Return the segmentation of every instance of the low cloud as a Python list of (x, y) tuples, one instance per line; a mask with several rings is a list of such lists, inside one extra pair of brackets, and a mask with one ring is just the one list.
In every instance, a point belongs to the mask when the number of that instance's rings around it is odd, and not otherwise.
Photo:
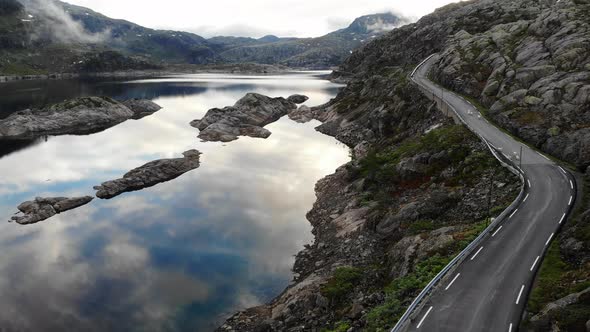
[(20, 0), (25, 6), (28, 13), (33, 16), (33, 22), (37, 22), (36, 29), (32, 36), (33, 39), (51, 39), (59, 42), (68, 43), (101, 43), (110, 37), (110, 31), (104, 31), (100, 33), (91, 33), (85, 30), (81, 22), (75, 20), (57, 3), (51, 0)]

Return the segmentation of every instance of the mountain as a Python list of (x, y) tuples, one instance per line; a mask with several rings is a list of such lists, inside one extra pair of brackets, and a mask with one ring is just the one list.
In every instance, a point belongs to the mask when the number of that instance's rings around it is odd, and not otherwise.
[[(241, 63), (278, 64), (294, 67), (317, 68), (327, 68), (338, 65), (356, 47), (405, 22), (392, 14), (383, 14), (364, 16), (354, 21), (349, 27), (318, 38), (282, 38), (272, 35), (265, 36), (260, 39), (224, 36), (207, 39), (193, 33), (178, 31), (149, 29), (125, 20), (113, 19), (89, 9), (54, 0), (0, 0), (0, 74), (36, 74), (57, 72), (94, 71), (113, 71), (125, 69), (150, 69), (169, 64), (236, 64)], [(97, 66), (97, 59), (109, 59), (106, 66)]]
[(264, 38), (251, 43), (239, 45), (232, 45), (220, 53), (220, 57), (226, 62), (252, 62), (270, 64), (280, 64), (297, 68), (328, 68), (340, 64), (355, 49), (367, 42), (395, 28), (407, 23), (404, 19), (389, 13), (385, 13), (359, 17), (348, 27), (317, 38), (290, 39)]

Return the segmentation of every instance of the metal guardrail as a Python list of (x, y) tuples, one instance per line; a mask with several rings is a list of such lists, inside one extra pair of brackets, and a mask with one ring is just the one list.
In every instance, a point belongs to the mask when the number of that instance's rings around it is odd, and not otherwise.
[[(444, 268), (432, 280), (421, 292), (414, 300), (392, 329), (391, 332), (401, 332), (410, 325), (412, 317), (420, 312), (429, 297), (453, 270), (465, 260), (483, 240), (488, 235), (505, 220), (508, 215), (514, 211), (524, 198), (526, 178), (525, 173), (516, 165), (510, 160), (506, 158), (500, 153), (482, 136), (470, 127), (468, 124), (452, 105), (444, 100), (432, 94), (433, 99), (439, 99), (452, 109), (457, 118), (481, 139), (491, 151), (495, 158), (499, 160), (502, 165), (507, 168), (520, 177), (521, 181), (521, 189), (518, 197), (514, 200), (510, 206), (506, 209), (473, 241)], [(410, 79), (422, 89), (427, 92), (426, 94), (429, 98), (431, 92), (419, 82), (413, 80), (415, 73), (429, 60), (437, 54), (432, 54), (418, 65), (410, 75)]]

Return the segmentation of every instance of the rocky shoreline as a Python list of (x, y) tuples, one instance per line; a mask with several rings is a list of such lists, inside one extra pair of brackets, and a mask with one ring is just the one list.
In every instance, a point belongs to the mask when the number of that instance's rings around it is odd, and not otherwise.
[[(455, 125), (441, 113), (413, 86), (409, 85), (401, 71), (385, 77), (374, 77), (366, 81), (354, 81), (333, 101), (320, 107), (299, 109), (288, 114), (294, 121), (303, 122), (315, 119), (324, 123), (316, 129), (350, 146), (353, 160), (316, 184), (317, 200), (306, 218), (312, 224), (315, 241), (298, 254), (294, 266), (294, 279), (287, 289), (269, 303), (237, 313), (219, 327), (217, 331), (377, 331), (390, 328), (414, 295), (420, 291), (430, 272), (421, 274), (422, 279), (400, 293), (391, 293), (388, 288), (415, 278), (422, 264), (433, 270), (442, 266), (477, 234), (488, 212), (487, 198), (491, 173), (496, 174), (493, 181), (495, 195), (492, 200), (496, 212), (513, 200), (519, 190), (519, 181), (490, 155), (485, 145), (463, 127)], [(392, 91), (389, 95), (382, 95), (382, 91)]]

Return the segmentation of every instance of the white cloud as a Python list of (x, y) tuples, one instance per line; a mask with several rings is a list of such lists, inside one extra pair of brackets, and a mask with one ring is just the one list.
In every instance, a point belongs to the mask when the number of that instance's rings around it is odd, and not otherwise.
[(149, 0), (69, 0), (69, 2), (88, 7), (111, 17), (126, 19), (142, 25), (155, 28), (162, 27), (191, 31), (208, 37), (225, 33), (243, 36), (259, 37), (268, 34), (303, 37), (319, 36), (345, 26), (357, 17), (368, 14), (392, 11), (408, 17), (418, 18), (435, 10), (434, 9), (455, 1), (447, 0), (419, 0), (413, 1), (391, 0), (373, 0), (364, 2), (353, 0), (285, 0), (279, 1), (257, 0), (244, 1), (240, 0), (197, 1), (187, 0), (168, 0), (164, 5), (161, 1)]

